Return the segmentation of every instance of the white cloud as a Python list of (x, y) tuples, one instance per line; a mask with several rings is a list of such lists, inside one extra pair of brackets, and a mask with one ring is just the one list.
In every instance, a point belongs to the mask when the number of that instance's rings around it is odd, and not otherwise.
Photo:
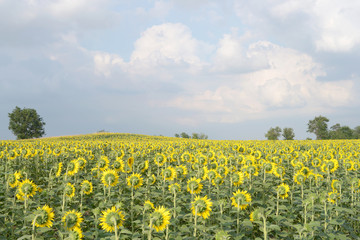
[[(288, 44), (292, 44), (296, 43), (296, 38), (306, 41), (310, 41), (319, 51), (340, 52), (348, 52), (360, 44), (360, 34), (357, 24), (360, 20), (360, 2), (356, 0), (346, 0), (342, 1), (332, 0), (283, 0), (279, 1), (263, 0), (256, 0), (252, 1), (235, 1), (235, 8), (238, 16), (247, 24), (255, 28), (258, 33), (268, 37), (272, 35), (276, 38), (280, 34), (280, 40), (288, 40)], [(300, 42), (297, 44), (304, 44)]]

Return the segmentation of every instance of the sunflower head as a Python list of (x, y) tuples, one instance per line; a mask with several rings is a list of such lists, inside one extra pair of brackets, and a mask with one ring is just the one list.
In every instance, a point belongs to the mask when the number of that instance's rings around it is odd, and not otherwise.
[(26, 179), (21, 182), (20, 182), (18, 186), (19, 192), (20, 195), (30, 197), (34, 196), (36, 192), (37, 188), (36, 184), (34, 184), (31, 180), (27, 179)]
[(80, 157), (77, 159), (77, 162), (80, 169), (81, 170), (85, 167), (87, 162), (84, 158)]
[(289, 186), (287, 184), (284, 183), (280, 184), (277, 188), (277, 192), (280, 198), (284, 199), (288, 197), (288, 193), (290, 190)]
[(333, 192), (329, 192), (328, 195), (328, 201), (333, 204), (335, 204), (338, 199), (340, 198), (340, 194), (338, 192), (334, 191)]
[(68, 176), (72, 176), (76, 174), (79, 170), (80, 168), (78, 163), (76, 159), (71, 161), (70, 161), (67, 166), (67, 174)]
[(187, 191), (191, 193), (192, 194), (196, 194), (200, 193), (201, 190), (203, 186), (200, 182), (201, 182), (201, 179), (198, 179), (194, 177), (192, 177), (192, 178), (188, 180), (187, 185)]
[(35, 220), (34, 218), (36, 228), (37, 227), (46, 227), (51, 228), (53, 224), (53, 220), (55, 215), (53, 211), (53, 209), (46, 205), (42, 206), (44, 207), (38, 207), (34, 215), (37, 216)]
[(170, 217), (171, 219), (170, 213), (164, 206), (160, 206), (159, 208), (158, 206), (150, 216), (150, 227), (154, 227), (157, 232), (160, 231), (164, 230), (166, 227), (170, 222)]
[(174, 183), (174, 184), (169, 185), (169, 189), (170, 193), (176, 194), (175, 193), (180, 191), (181, 189), (180, 185), (178, 183)]
[(299, 172), (297, 172), (294, 176), (294, 180), (297, 184), (301, 185), (305, 182), (306, 178), (306, 177), (303, 173)]
[(331, 186), (333, 190), (333, 192), (340, 192), (341, 190), (341, 182), (339, 180), (333, 179), (331, 185)]
[(232, 201), (232, 205), (237, 208), (239, 208), (242, 210), (246, 209), (251, 201), (252, 201), (251, 195), (245, 190), (244, 191), (240, 191), (240, 188), (239, 190), (233, 193)]
[(84, 236), (83, 235), (82, 231), (80, 227), (77, 227), (73, 228), (71, 231), (70, 229), (69, 235), (70, 233), (69, 238), (71, 240), (79, 240), (83, 239)]
[(234, 185), (237, 186), (241, 185), (243, 183), (244, 179), (244, 175), (243, 173), (238, 171), (238, 172), (233, 173), (232, 176), (232, 180)]
[(144, 211), (146, 211), (154, 209), (154, 205), (150, 200), (146, 200), (144, 204)]
[(177, 176), (181, 177), (185, 176), (188, 172), (186, 166), (182, 165), (180, 165), (175, 168)]
[(135, 189), (139, 188), (143, 183), (143, 179), (140, 174), (133, 173), (132, 175), (127, 178), (127, 183), (129, 187), (133, 187)]
[(206, 219), (210, 216), (211, 208), (213, 204), (211, 201), (211, 199), (208, 199), (207, 196), (201, 198), (200, 196), (197, 196), (192, 203), (192, 207), (191, 207), (193, 215), (201, 216), (205, 219)]
[(64, 216), (63, 215), (62, 221), (64, 224), (65, 228), (69, 229), (67, 230), (72, 230), (77, 227), (80, 228), (80, 225), (83, 220), (82, 215), (80, 212), (73, 210), (69, 211), (67, 211)]
[(93, 186), (91, 182), (87, 180), (84, 180), (81, 184), (81, 191), (83, 191), (86, 195), (90, 195), (88, 194), (92, 193), (93, 189)]
[(118, 182), (118, 177), (119, 179), (117, 172), (114, 170), (107, 170), (102, 173), (102, 175), (101, 180), (103, 184), (107, 187), (114, 186), (116, 186)]
[(251, 212), (250, 215), (250, 221), (252, 222), (256, 221), (260, 221), (261, 217), (265, 216), (264, 215), (264, 209), (262, 208), (257, 208)]
[(102, 216), (100, 219), (100, 224), (103, 230), (107, 231), (108, 232), (113, 232), (115, 231), (115, 227), (118, 228), (123, 225), (123, 224), (125, 217), (122, 211), (121, 211), (114, 206), (113, 207), (102, 212)]
[(102, 171), (106, 170), (108, 168), (109, 164), (109, 160), (107, 156), (102, 156), (98, 159), (97, 163), (97, 167)]
[(160, 153), (157, 153), (154, 159), (155, 164), (159, 166), (161, 166), (165, 163), (167, 159), (165, 155)]
[(176, 170), (172, 167), (170, 166), (168, 167), (164, 169), (163, 169), (162, 173), (164, 180), (166, 180), (170, 181), (175, 179), (176, 177)]
[(67, 185), (65, 187), (64, 192), (67, 197), (71, 198), (75, 196), (75, 188), (73, 184), (69, 183), (67, 183)]

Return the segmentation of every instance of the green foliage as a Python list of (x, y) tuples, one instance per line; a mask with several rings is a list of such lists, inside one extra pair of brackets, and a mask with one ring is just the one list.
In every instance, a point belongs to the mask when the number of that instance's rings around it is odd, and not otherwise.
[(308, 128), (307, 132), (313, 133), (316, 135), (316, 139), (320, 140), (323, 139), (327, 139), (329, 138), (328, 127), (327, 122), (329, 122), (329, 119), (325, 117), (320, 115), (320, 116), (314, 118), (313, 120), (309, 120), (308, 124)]
[(191, 136), (188, 134), (184, 132), (183, 132), (180, 134), (177, 133), (173, 136), (180, 138), (186, 138), (191, 139), (189, 138), (196, 139), (208, 139), (208, 135), (207, 135), (203, 133), (192, 133), (192, 136)]
[(278, 140), (278, 139), (280, 136), (282, 131), (280, 127), (276, 126), (278, 127), (273, 128), (271, 127), (265, 135), (265, 137), (269, 140)]
[(294, 140), (295, 134), (293, 128), (284, 128), (283, 131), (282, 137), (283, 136), (285, 140)]
[(8, 114), (9, 118), (9, 125), (8, 129), (12, 131), (15, 136), (19, 139), (23, 139), (36, 138), (43, 136), (45, 133), (44, 127), (45, 123), (41, 117), (37, 113), (35, 109), (25, 108), (21, 109), (17, 106), (12, 112)]
[(329, 135), (330, 139), (352, 139), (353, 137), (353, 131), (350, 127), (346, 126), (340, 126), (340, 124), (338, 123), (334, 125), (330, 128)]

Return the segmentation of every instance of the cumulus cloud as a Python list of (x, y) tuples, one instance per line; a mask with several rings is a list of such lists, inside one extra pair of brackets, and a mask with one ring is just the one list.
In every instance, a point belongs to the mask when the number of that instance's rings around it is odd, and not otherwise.
[[(360, 44), (360, 34), (357, 30), (357, 24), (360, 20), (360, 2), (356, 0), (333, 1), (323, 0), (289, 0), (276, 1), (266, 0), (257, 0), (253, 1), (235, 1), (235, 8), (238, 16), (247, 24), (256, 28), (258, 33), (277, 38), (281, 41), (287, 41), (287, 44), (295, 44), (302, 45), (306, 42), (310, 42), (319, 51), (342, 52), (349, 51)], [(302, 40), (297, 42), (296, 38)]]

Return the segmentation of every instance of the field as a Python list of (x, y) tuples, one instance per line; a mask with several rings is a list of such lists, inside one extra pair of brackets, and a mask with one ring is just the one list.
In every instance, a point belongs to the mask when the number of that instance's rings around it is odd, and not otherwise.
[(228, 141), (198, 140), (125, 134), (99, 134), (15, 141), (0, 141), (0, 239), (235, 239), (358, 239), (360, 234), (359, 199), (360, 140), (316, 141)]

